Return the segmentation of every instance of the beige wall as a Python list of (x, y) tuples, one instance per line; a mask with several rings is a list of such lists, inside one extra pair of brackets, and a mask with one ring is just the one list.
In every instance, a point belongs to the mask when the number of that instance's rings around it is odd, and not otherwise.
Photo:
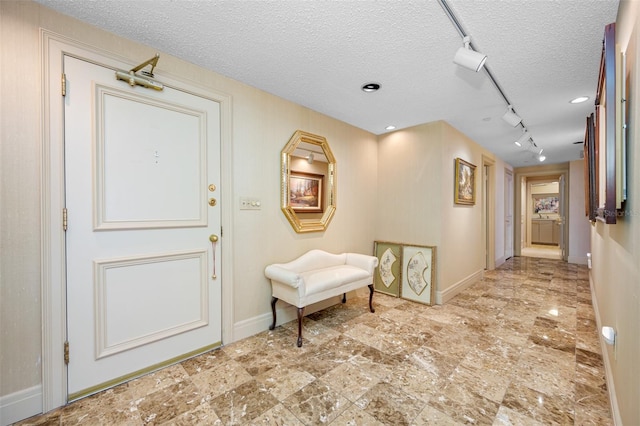
[(593, 260), (591, 275), (592, 285), (595, 296), (596, 310), (600, 325), (614, 327), (617, 331), (617, 347), (606, 346), (604, 354), (607, 372), (613, 380), (609, 387), (617, 404), (616, 416), (619, 424), (630, 425), (640, 425), (640, 368), (638, 362), (640, 358), (640, 269), (640, 176), (638, 172), (640, 165), (640, 150), (637, 143), (640, 139), (640, 110), (637, 105), (640, 100), (640, 57), (639, 53), (640, 15), (640, 1), (621, 1), (617, 20), (616, 37), (622, 51), (626, 51), (630, 90), (628, 102), (630, 106), (629, 122), (628, 169), (629, 195), (624, 214), (619, 217), (616, 225), (606, 225), (598, 221), (591, 227), (591, 245)]
[[(0, 65), (0, 280), (0, 396), (39, 385), (41, 372), (41, 360), (40, 235), (40, 151), (40, 66), (38, 46), (38, 11), (30, 4), (0, 2)], [(11, 9), (10, 15), (5, 9)]]
[(576, 160), (569, 163), (570, 170), (569, 175), (569, 204), (567, 213), (569, 217), (569, 236), (567, 248), (569, 254), (568, 259), (568, 263), (587, 264), (587, 255), (590, 251), (590, 235), (591, 229), (588, 218), (585, 211), (585, 191), (584, 168), (584, 160)]
[[(491, 255), (495, 261), (504, 257), (504, 172), (505, 164), (494, 158), (492, 154), (443, 121), (439, 121), (402, 130), (380, 136), (378, 146), (378, 161), (379, 165), (378, 184), (379, 211), (375, 229), (375, 240), (437, 246), (437, 284), (438, 302), (447, 299), (481, 276), (485, 266), (484, 249), (484, 222), (482, 196), (482, 172), (483, 156), (493, 162), (494, 195), (492, 209), (495, 215), (494, 228), (500, 228), (501, 243)], [(455, 205), (453, 193), (456, 156), (476, 165), (476, 204), (472, 206)]]
[(531, 194), (558, 194), (559, 192), (559, 184), (556, 182), (552, 182), (554, 183), (550, 183), (542, 185), (537, 186), (532, 186), (531, 190)]

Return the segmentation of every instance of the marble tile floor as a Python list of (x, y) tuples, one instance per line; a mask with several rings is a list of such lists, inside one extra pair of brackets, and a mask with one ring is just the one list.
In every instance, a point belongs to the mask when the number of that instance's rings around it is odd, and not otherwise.
[(70, 404), (46, 414), (22, 421), (20, 425), (320, 425), (459, 425), (463, 424), (504, 425), (612, 425), (609, 402), (586, 267), (556, 260), (521, 257), (511, 259), (495, 271), (487, 271), (483, 279), (443, 305), (432, 307), (378, 293), (374, 295), (375, 314), (368, 312), (366, 294), (305, 317), (302, 348), (296, 348), (297, 321), (291, 322)]
[(562, 256), (560, 248), (556, 245), (557, 246), (547, 245), (539, 245), (535, 244), (528, 247), (521, 248), (521, 256), (530, 257), (544, 258), (551, 259), (556, 259), (561, 260)]

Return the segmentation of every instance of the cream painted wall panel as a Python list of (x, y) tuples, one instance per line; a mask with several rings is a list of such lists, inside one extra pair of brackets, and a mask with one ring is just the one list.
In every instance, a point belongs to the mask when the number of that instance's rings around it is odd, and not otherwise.
[(0, 396), (36, 386), (41, 382), (40, 281), (40, 142), (40, 84), (37, 22), (39, 14), (30, 3), (0, 1), (0, 212), (0, 345)]
[(628, 100), (630, 107), (630, 118), (627, 177), (630, 191), (624, 215), (619, 217), (616, 225), (607, 225), (597, 222), (591, 231), (591, 249), (593, 257), (593, 266), (591, 277), (595, 300), (596, 313), (601, 325), (613, 326), (617, 331), (617, 341), (615, 353), (612, 347), (603, 345), (606, 371), (609, 380), (608, 385), (613, 401), (616, 424), (632, 425), (640, 424), (640, 368), (637, 361), (640, 356), (640, 185), (634, 184), (640, 181), (640, 150), (634, 141), (640, 140), (640, 110), (637, 105), (640, 98), (640, 3), (633, 1), (621, 1), (617, 21), (616, 36), (622, 50), (626, 52), (630, 92)]
[(590, 251), (590, 237), (591, 227), (588, 218), (585, 213), (584, 170), (584, 160), (576, 160), (569, 163), (570, 170), (569, 175), (569, 207), (566, 211), (569, 217), (569, 222), (568, 261), (572, 263), (587, 264), (587, 255)]
[(559, 183), (555, 182), (554, 182), (542, 185), (531, 186), (531, 194), (540, 194), (559, 193)]
[(442, 132), (440, 122), (435, 122), (391, 133), (380, 137), (378, 148), (378, 159), (379, 169), (377, 181), (378, 191), (378, 200), (376, 234), (377, 240), (441, 246), (441, 210), (439, 205), (442, 197), (442, 188), (440, 184), (442, 169), (441, 159), (442, 145)]
[[(376, 140), (373, 135), (313, 112), (304, 110), (286, 101), (274, 97), (261, 104), (263, 97), (259, 95), (251, 102), (257, 106), (255, 111), (266, 124), (264, 129), (247, 119), (252, 125), (242, 129), (234, 129), (236, 141), (243, 138), (253, 142), (234, 145), (237, 172), (234, 190), (237, 204), (241, 196), (259, 197), (262, 203), (262, 210), (238, 210), (234, 218), (234, 235), (236, 266), (235, 290), (240, 293), (235, 302), (236, 322), (252, 318), (260, 314), (270, 315), (270, 304), (271, 290), (269, 281), (264, 277), (264, 268), (267, 264), (288, 261), (313, 248), (319, 248), (333, 252), (354, 251), (371, 254), (373, 243), (373, 214), (375, 207), (375, 188), (371, 183), (376, 177)], [(296, 129), (325, 136), (337, 161), (337, 195), (336, 212), (326, 232), (303, 234), (296, 234), (280, 209), (280, 152)], [(234, 94), (234, 105), (240, 104), (243, 100)], [(252, 298), (241, 297), (250, 293)]]
[[(450, 287), (483, 270), (485, 265), (485, 243), (483, 239), (482, 184), (482, 153), (489, 154), (478, 145), (456, 129), (443, 122), (443, 141), (441, 185), (443, 195), (441, 203), (442, 218), (442, 239), (439, 260), (440, 275), (442, 285), (438, 290), (443, 291)], [(476, 203), (472, 206), (458, 205), (454, 204), (454, 190), (455, 160), (458, 157), (475, 165)], [(505, 174), (501, 169), (500, 173)]]

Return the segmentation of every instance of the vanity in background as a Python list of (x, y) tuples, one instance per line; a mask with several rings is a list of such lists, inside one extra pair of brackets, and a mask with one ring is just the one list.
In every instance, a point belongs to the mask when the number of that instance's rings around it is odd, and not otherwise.
[(556, 219), (548, 218), (533, 218), (531, 224), (531, 240), (532, 244), (540, 244), (559, 245), (559, 225)]
[[(559, 245), (560, 239), (559, 212), (559, 194), (555, 191), (551, 193), (547, 192), (537, 193), (532, 195), (532, 200), (533, 206), (531, 220), (531, 244)], [(544, 191), (548, 185), (536, 189)]]

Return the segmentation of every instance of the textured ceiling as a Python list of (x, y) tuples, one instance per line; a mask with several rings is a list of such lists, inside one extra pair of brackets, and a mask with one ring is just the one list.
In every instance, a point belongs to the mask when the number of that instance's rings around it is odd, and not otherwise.
[[(41, 4), (101, 28), (152, 47), (374, 133), (384, 134), (386, 125), (394, 124), (398, 129), (438, 120), (446, 121), (515, 167), (538, 164), (531, 153), (513, 144), (523, 129), (509, 126), (501, 118), (507, 106), (485, 71), (477, 73), (458, 67), (451, 60), (462, 43), (460, 35), (437, 0), (286, 1), (140, 0), (36, 0)], [(530, 132), (537, 146), (544, 149), (549, 164), (579, 159), (581, 147), (573, 143), (583, 139), (586, 116), (592, 111), (597, 81), (604, 26), (616, 20), (619, 0), (447, 0), (448, 5), (472, 39), (473, 47), (489, 56), (486, 65)], [(377, 93), (364, 93), (359, 89), (366, 82), (379, 82), (382, 87)], [(570, 100), (581, 95), (590, 96), (589, 101), (578, 105), (569, 104)]]

